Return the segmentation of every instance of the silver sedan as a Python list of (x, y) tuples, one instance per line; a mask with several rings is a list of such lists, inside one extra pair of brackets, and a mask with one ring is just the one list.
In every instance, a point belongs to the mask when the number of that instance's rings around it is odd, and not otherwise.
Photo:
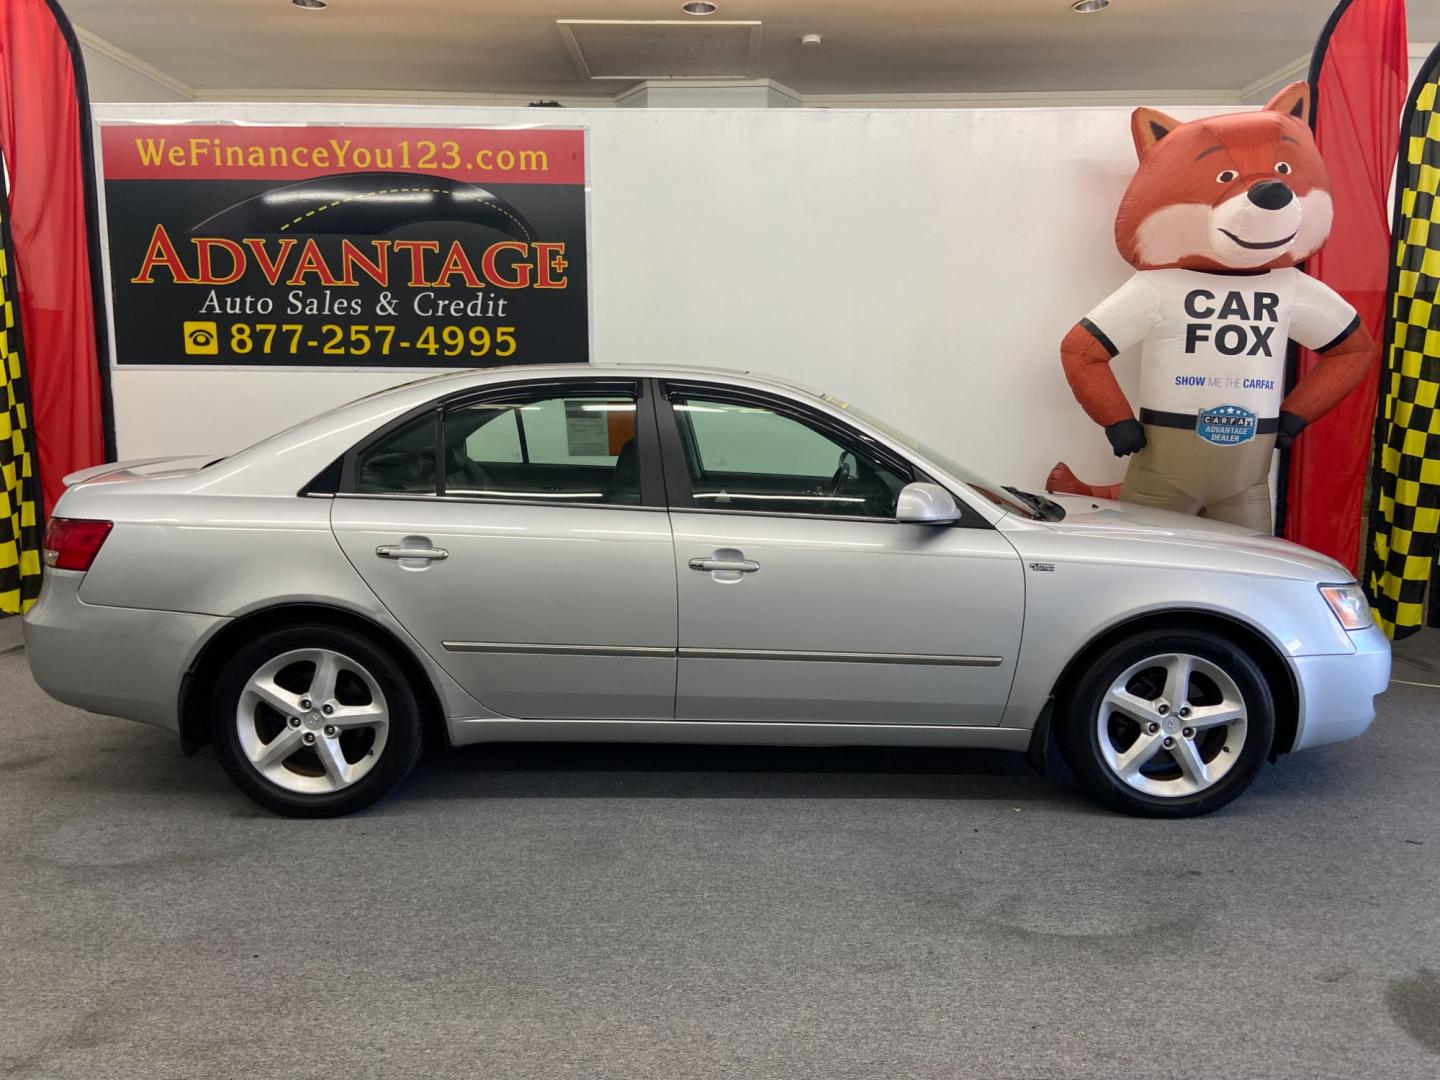
[(301, 817), (341, 814), (380, 799), (410, 772), (424, 743), (555, 740), (993, 747), (1043, 756), (1051, 738), (1083, 786), (1103, 804), (1134, 813), (1175, 818), (1213, 811), (1244, 791), (1268, 758), (1360, 735), (1389, 679), (1390, 648), (1347, 569), (1288, 542), (1201, 520), (1088, 498), (1050, 498), (992, 484), (956, 462), (836, 398), (744, 372), (574, 366), (491, 370), (431, 378), (359, 400), (225, 458), (110, 464), (70, 476), (47, 533), (43, 592), (26, 620), (27, 655), (37, 682), (62, 702), (175, 730), (187, 753), (211, 742), (234, 783), (265, 807)]

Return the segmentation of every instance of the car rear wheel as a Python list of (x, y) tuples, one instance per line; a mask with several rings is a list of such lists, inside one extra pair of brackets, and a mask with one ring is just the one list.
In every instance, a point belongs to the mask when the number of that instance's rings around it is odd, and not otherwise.
[(1063, 756), (1085, 789), (1102, 803), (1130, 813), (1156, 817), (1187, 817), (1208, 813), (1228, 803), (1249, 787), (1270, 749), (1275, 727), (1273, 698), (1262, 672), (1246, 652), (1215, 633), (1187, 632), (1133, 635), (1109, 648), (1089, 666), (1063, 704), (1057, 740)]
[(212, 737), (222, 764), (234, 782), (255, 801), (284, 815), (309, 817), (346, 814), (378, 800), (399, 784), (417, 763), (421, 745), (421, 721), (415, 695), (400, 667), (368, 638), (340, 628), (318, 624), (282, 628), (263, 633), (229, 659), (217, 679), (213, 703)]

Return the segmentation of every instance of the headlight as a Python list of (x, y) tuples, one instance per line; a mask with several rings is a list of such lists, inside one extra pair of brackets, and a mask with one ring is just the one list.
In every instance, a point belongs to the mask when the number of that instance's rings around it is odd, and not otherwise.
[(1344, 585), (1320, 585), (1319, 590), (1343, 628), (1348, 631), (1359, 630), (1371, 627), (1373, 620), (1368, 601), (1361, 586), (1356, 582)]

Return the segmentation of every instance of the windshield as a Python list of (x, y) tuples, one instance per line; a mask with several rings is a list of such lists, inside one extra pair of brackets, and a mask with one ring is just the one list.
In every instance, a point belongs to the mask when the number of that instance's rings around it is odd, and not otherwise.
[(1039, 519), (1043, 516), (1035, 509), (1000, 485), (992, 482), (937, 450), (921, 442), (890, 424), (832, 395), (825, 394), (821, 397), (828, 403), (844, 410), (864, 423), (879, 430), (898, 443), (933, 461), (952, 476), (992, 503), (1007, 511), (1032, 519)]

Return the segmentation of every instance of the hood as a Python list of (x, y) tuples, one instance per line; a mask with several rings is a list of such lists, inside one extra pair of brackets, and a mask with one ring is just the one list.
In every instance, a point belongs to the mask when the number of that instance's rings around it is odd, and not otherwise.
[(135, 459), (104, 464), (77, 471), (64, 476), (62, 482), (67, 489), (83, 484), (113, 483), (139, 479), (150, 479), (185, 475), (196, 472), (216, 459), (210, 456), (193, 456), (189, 457), (166, 457)]
[(1236, 571), (1339, 582), (1353, 580), (1353, 572), (1327, 556), (1280, 538), (1204, 518), (1088, 496), (1050, 495), (1067, 511), (1064, 520), (1046, 524), (1050, 531), (1079, 538), (1110, 539), (1144, 543), (1137, 551), (1136, 562), (1166, 562), (1196, 566), (1211, 566)]

